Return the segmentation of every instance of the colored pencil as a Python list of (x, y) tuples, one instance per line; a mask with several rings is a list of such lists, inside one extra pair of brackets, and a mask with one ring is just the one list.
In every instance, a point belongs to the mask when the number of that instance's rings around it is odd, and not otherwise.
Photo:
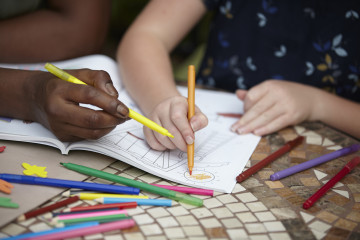
[(115, 185), (105, 184), (94, 183), (78, 181), (65, 180), (63, 179), (47, 178), (28, 176), (13, 174), (0, 174), (0, 179), (10, 182), (15, 183), (25, 184), (40, 185), (57, 187), (68, 188), (75, 188), (91, 190), (98, 191), (114, 193), (123, 194), (139, 194), (140, 189), (131, 187)]
[(159, 206), (172, 206), (172, 201), (168, 199), (135, 199), (117, 198), (100, 198), (95, 200), (98, 202), (107, 204), (112, 203), (128, 202), (132, 202), (136, 201), (138, 205), (142, 205)]
[(238, 175), (236, 179), (239, 183), (245, 180), (249, 177), (257, 172), (281, 156), (297, 146), (298, 145), (303, 141), (304, 137), (300, 136), (295, 139), (286, 143), (285, 145), (278, 150), (271, 154), (267, 157), (258, 163), (248, 169), (239, 175)]
[(124, 219), (126, 220), (117, 221), (101, 224), (97, 226), (86, 227), (78, 229), (68, 231), (64, 232), (60, 232), (51, 234), (44, 235), (39, 237), (29, 238), (29, 240), (52, 240), (63, 239), (72, 238), (100, 233), (114, 230), (123, 229), (129, 228), (134, 226), (136, 222), (132, 219)]
[(237, 118), (241, 118), (242, 116), (242, 114), (238, 113), (217, 113), (217, 115), (225, 117)]
[(349, 162), (332, 178), (324, 185), (314, 194), (304, 202), (303, 207), (304, 209), (308, 209), (331, 188), (345, 176), (354, 168), (359, 164), (360, 164), (360, 157), (356, 156), (358, 157), (355, 157)]
[(344, 148), (338, 150), (325, 155), (319, 157), (291, 167), (275, 173), (270, 176), (270, 179), (273, 181), (281, 179), (296, 173), (303, 171), (312, 167), (316, 166), (334, 159), (357, 151), (360, 150), (360, 144), (355, 144), (348, 147)]
[(135, 208), (137, 207), (137, 203), (135, 202), (126, 202), (122, 203), (118, 203), (106, 204), (102, 204), (90, 206), (81, 206), (64, 209), (64, 212), (76, 212), (96, 210), (101, 210), (113, 208), (123, 209), (130, 208)]
[[(194, 65), (189, 65), (188, 68), (188, 118), (189, 122), (190, 120), (195, 114), (195, 69)], [(189, 174), (192, 175), (192, 171), (194, 166), (194, 142), (191, 144), (187, 144), (187, 152), (188, 164)]]
[(79, 200), (79, 197), (77, 196), (73, 196), (75, 197), (71, 197), (59, 202), (57, 202), (48, 206), (38, 209), (28, 212), (18, 217), (17, 221), (23, 221), (32, 217), (34, 217), (47, 212), (60, 208), (67, 205), (75, 202)]

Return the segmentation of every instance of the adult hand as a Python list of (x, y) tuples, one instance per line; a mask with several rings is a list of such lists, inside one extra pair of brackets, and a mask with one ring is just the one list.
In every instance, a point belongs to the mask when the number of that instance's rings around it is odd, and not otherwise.
[(242, 134), (253, 132), (255, 134), (260, 136), (272, 133), (287, 126), (296, 124), (306, 120), (316, 120), (316, 106), (318, 93), (323, 90), (301, 84), (292, 82), (277, 80), (268, 80), (252, 88), (248, 91), (244, 90), (237, 90), (236, 93), (239, 99), (244, 101), (244, 114), (240, 120), (231, 127), (232, 130)]
[[(34, 113), (33, 119), (42, 124), (49, 129), (62, 141), (75, 141), (85, 139), (96, 139), (101, 137), (108, 133), (118, 125), (128, 120), (128, 108), (121, 102), (117, 99), (118, 94), (112, 83), (109, 75), (103, 71), (97, 71), (87, 69), (67, 71), (89, 85), (82, 85), (70, 83), (62, 80), (49, 73), (40, 73), (31, 77), (34, 79), (36, 89), (33, 89), (35, 99), (32, 105)], [(78, 105), (81, 104), (90, 104), (101, 109), (95, 110)]]
[(180, 96), (169, 98), (157, 105), (149, 116), (149, 118), (167, 129), (175, 138), (169, 138), (146, 127), (144, 127), (144, 133), (147, 141), (151, 148), (157, 150), (174, 149), (178, 148), (186, 153), (187, 150), (187, 144), (193, 144), (195, 137), (194, 131), (195, 132), (207, 126), (208, 120), (206, 116), (202, 113), (198, 107), (195, 107), (195, 115), (188, 121), (187, 117), (188, 107), (187, 98)]

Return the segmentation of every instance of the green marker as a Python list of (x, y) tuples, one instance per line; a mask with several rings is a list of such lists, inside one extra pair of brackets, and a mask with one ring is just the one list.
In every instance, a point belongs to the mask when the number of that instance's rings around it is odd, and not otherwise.
[(129, 219), (132, 217), (127, 216), (124, 214), (113, 214), (115, 215), (96, 216), (93, 217), (77, 218), (62, 220), (55, 220), (51, 223), (58, 227), (63, 227), (68, 225), (81, 223), (86, 222), (96, 222), (103, 223), (113, 221), (121, 220), (125, 219)]
[(167, 198), (192, 205), (197, 206), (203, 206), (203, 200), (195, 197), (190, 196), (186, 194), (163, 188), (145, 183), (123, 177), (91, 168), (71, 163), (60, 163), (65, 167), (71, 170), (73, 170), (87, 175), (96, 177), (122, 184), (129, 186), (138, 188), (142, 190), (160, 195)]
[(0, 197), (0, 207), (13, 208), (19, 208), (19, 204), (12, 202), (10, 198), (4, 197)]

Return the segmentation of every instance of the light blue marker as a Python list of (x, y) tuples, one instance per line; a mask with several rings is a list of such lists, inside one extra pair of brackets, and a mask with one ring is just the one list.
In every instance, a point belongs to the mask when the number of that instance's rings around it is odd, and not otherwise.
[(114, 203), (133, 202), (137, 202), (138, 205), (142, 205), (161, 206), (172, 206), (172, 200), (168, 199), (147, 199), (129, 198), (113, 198), (103, 197), (95, 200), (97, 201), (104, 204)]

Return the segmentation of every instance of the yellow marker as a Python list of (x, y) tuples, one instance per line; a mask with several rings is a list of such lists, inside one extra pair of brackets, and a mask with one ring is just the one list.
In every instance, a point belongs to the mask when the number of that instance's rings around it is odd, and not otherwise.
[[(162, 127), (156, 123), (129, 108), (129, 117), (148, 127), (153, 130), (161, 134), (169, 137), (174, 138), (174, 136), (166, 129)], [(77, 84), (87, 84), (82, 81), (64, 71), (49, 63), (45, 63), (45, 69), (46, 69), (51, 73), (63, 80)]]
[(115, 194), (97, 193), (78, 193), (80, 194), (75, 194), (75, 196), (80, 196), (78, 197), (82, 200), (92, 200), (104, 197), (113, 198), (130, 198), (143, 199), (147, 199), (150, 197), (146, 196), (135, 195), (119, 194)]

